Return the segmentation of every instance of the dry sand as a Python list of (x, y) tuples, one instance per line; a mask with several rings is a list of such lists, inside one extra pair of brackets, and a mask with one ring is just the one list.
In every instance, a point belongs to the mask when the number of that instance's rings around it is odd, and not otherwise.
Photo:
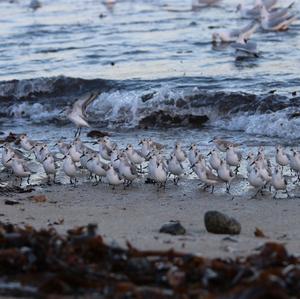
[[(0, 195), (0, 221), (22, 225), (29, 224), (37, 228), (47, 227), (52, 224), (59, 232), (64, 233), (70, 228), (97, 222), (99, 232), (107, 242), (116, 241), (120, 246), (125, 246), (127, 240), (134, 246), (140, 249), (168, 249), (173, 248), (180, 251), (190, 252), (210, 257), (238, 256), (248, 254), (252, 252), (265, 242), (274, 241), (285, 243), (289, 251), (300, 255), (300, 229), (299, 225), (300, 203), (300, 198), (273, 200), (270, 194), (257, 199), (250, 199), (254, 191), (250, 189), (241, 190), (241, 184), (234, 183), (232, 193), (242, 195), (234, 197), (223, 193), (224, 187), (217, 188), (215, 195), (201, 191), (197, 180), (190, 180), (181, 181), (177, 187), (169, 183), (166, 190), (157, 191), (155, 186), (138, 182), (125, 191), (121, 186), (113, 190), (106, 184), (101, 184), (92, 187), (92, 183), (85, 183), (75, 188), (67, 185), (39, 186), (34, 192), (27, 194)], [(236, 218), (241, 223), (242, 231), (240, 235), (228, 238), (224, 235), (215, 235), (207, 232), (204, 225), (204, 213), (209, 210), (217, 210)], [(179, 220), (188, 232), (183, 236), (175, 236), (159, 233), (159, 227), (171, 220)], [(46, 202), (34, 202), (27, 197), (35, 194), (45, 194), (48, 198)], [(253, 235), (256, 227), (260, 228), (269, 238), (258, 238)], [(5, 200), (9, 198), (20, 200), (20, 205), (6, 205)]]

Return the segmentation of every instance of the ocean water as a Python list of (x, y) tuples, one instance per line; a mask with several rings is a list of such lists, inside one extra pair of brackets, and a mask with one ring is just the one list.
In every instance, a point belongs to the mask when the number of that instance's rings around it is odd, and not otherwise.
[[(62, 108), (95, 89), (101, 93), (88, 109), (89, 118), (92, 128), (110, 131), (115, 141), (136, 143), (140, 137), (152, 137), (171, 146), (177, 138), (188, 144), (193, 141), (203, 145), (214, 136), (226, 137), (248, 146), (277, 144), (298, 145), (300, 137), (300, 90), (299, 86), (300, 48), (300, 21), (296, 21), (287, 32), (264, 32), (260, 29), (254, 34), (252, 40), (257, 42), (260, 55), (257, 59), (235, 61), (233, 49), (228, 45), (212, 45), (211, 36), (214, 31), (244, 26), (251, 21), (242, 18), (234, 11), (239, 1), (224, 0), (218, 6), (194, 10), (190, 0), (118, 0), (115, 5), (108, 5), (98, 0), (41, 0), (42, 6), (36, 10), (30, 9), (30, 1), (25, 0), (5, 1), (1, 0), (0, 8), (0, 131), (7, 133), (11, 131), (20, 133), (27, 132), (33, 139), (54, 142), (58, 136), (72, 138), (75, 128), (59, 114)], [(292, 11), (299, 14), (300, 3), (296, 0)], [(287, 5), (287, 1), (278, 1), (282, 5)]]

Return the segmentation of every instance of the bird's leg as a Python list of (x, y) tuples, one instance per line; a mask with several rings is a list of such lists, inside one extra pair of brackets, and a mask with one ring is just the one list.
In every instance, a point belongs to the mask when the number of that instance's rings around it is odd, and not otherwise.
[(214, 192), (215, 185), (214, 187), (214, 185), (210, 186), (212, 187), (211, 194), (215, 193)]
[(73, 182), (71, 176), (70, 179), (70, 184), (73, 185)]
[(235, 169), (235, 174), (237, 175), (239, 171), (240, 165), (238, 165)]
[(78, 133), (79, 128), (77, 128), (75, 133), (74, 138), (76, 138)]
[(291, 197), (287, 189), (286, 190), (287, 198), (291, 198)]
[(300, 175), (298, 172), (297, 175), (297, 179), (292, 183), (295, 184), (300, 181)]
[(78, 138), (81, 134), (81, 129), (83, 128), (79, 127), (78, 136)]
[(29, 174), (27, 181), (28, 186), (30, 183), (30, 176)]
[(203, 188), (203, 191), (206, 191), (209, 186), (210, 185), (205, 184)]
[(275, 193), (273, 197), (273, 199), (276, 199), (277, 191), (275, 191)]

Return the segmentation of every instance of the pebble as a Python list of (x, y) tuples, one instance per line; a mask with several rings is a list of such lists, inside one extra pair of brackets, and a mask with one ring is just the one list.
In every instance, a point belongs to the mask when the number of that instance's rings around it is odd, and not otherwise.
[(184, 235), (186, 233), (186, 229), (183, 227), (179, 221), (170, 221), (169, 223), (165, 224), (160, 228), (159, 232), (161, 233), (165, 233), (173, 235)]

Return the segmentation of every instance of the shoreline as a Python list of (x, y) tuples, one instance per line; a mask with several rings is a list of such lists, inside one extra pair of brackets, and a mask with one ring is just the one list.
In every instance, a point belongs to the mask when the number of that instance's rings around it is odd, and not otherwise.
[[(127, 241), (140, 250), (164, 250), (171, 249), (212, 258), (245, 256), (253, 253), (266, 242), (276, 242), (284, 244), (291, 254), (300, 255), (300, 233), (298, 216), (300, 211), (300, 202), (298, 198), (290, 199), (281, 198), (276, 200), (272, 199), (271, 192), (257, 199), (249, 199), (254, 191), (250, 188), (243, 188), (242, 182), (233, 183), (232, 194), (238, 194), (232, 199), (233, 195), (223, 194), (224, 187), (217, 188), (215, 195), (202, 191), (198, 185), (198, 180), (184, 179), (176, 186), (170, 183), (165, 190), (156, 191), (156, 186), (144, 184), (140, 181), (135, 182), (131, 187), (125, 190), (121, 186), (113, 190), (105, 182), (93, 187), (91, 183), (84, 183), (75, 188), (69, 185), (37, 186), (32, 193), (0, 195), (0, 222), (22, 225), (31, 225), (36, 229), (53, 227), (60, 233), (66, 233), (68, 229), (93, 223), (98, 224), (98, 232), (109, 245), (113, 242), (125, 248)], [(232, 236), (211, 234), (206, 231), (204, 224), (204, 213), (210, 210), (217, 210), (237, 219), (242, 227), (241, 234)], [(186, 230), (186, 234), (181, 236), (174, 236), (158, 232), (160, 227), (172, 220), (179, 220)], [(29, 198), (35, 195), (46, 195), (47, 200), (43, 202), (37, 202)], [(267, 238), (259, 238), (254, 235), (256, 227), (263, 231)], [(12, 205), (5, 205), (6, 198), (16, 200), (20, 204)]]

